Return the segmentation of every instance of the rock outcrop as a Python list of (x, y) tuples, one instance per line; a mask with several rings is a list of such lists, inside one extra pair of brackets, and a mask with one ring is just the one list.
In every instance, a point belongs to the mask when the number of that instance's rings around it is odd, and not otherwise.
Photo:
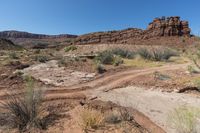
[(76, 39), (75, 40), (75, 44), (88, 44), (105, 43), (126, 43), (126, 40), (130, 38), (135, 38), (140, 39), (142, 34), (143, 34), (143, 30), (140, 29), (130, 28), (128, 29), (127, 29), (119, 31), (113, 31), (103, 32), (99, 32), (87, 34), (80, 36)]
[(127, 29), (118, 31), (100, 32), (93, 33), (82, 35), (76, 38), (74, 42), (76, 44), (89, 44), (108, 43), (131, 43), (135, 41), (153, 38), (158, 37), (162, 37), (181, 36), (190, 36), (190, 32), (189, 23), (186, 21), (182, 21), (181, 22), (180, 17), (174, 16), (176, 17), (172, 17), (164, 18), (166, 17), (158, 18), (154, 19), (152, 23), (151, 22), (146, 30), (144, 30), (132, 28)]
[(181, 22), (180, 17), (176, 16), (174, 17), (169, 17), (155, 18), (152, 23), (150, 23), (146, 31), (144, 31), (147, 38), (151, 37), (160, 36), (190, 36), (190, 30), (189, 26), (188, 21), (182, 21)]

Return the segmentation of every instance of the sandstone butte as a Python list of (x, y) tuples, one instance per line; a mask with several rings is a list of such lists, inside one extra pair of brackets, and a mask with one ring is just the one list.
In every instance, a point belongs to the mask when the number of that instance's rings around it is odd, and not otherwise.
[(174, 16), (172, 17), (166, 17), (156, 18), (150, 23), (149, 24), (146, 30), (139, 29), (135, 28), (130, 28), (123, 30), (118, 31), (98, 32), (86, 34), (80, 36), (75, 39), (74, 44), (89, 44), (108, 43), (123, 43), (121, 44), (128, 43), (140, 43), (141, 41), (150, 40), (154, 39), (159, 38), (159, 39), (163, 37), (165, 38), (170, 37), (183, 37), (190, 38), (191, 36), (190, 32), (191, 32), (188, 21), (185, 21), (181, 20), (179, 16)]

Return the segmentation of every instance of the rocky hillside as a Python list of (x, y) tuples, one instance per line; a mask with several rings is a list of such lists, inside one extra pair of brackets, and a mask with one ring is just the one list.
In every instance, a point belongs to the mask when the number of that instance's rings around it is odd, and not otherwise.
[(75, 38), (78, 36), (74, 35), (66, 34), (56, 35), (52, 35), (36, 34), (26, 32), (16, 31), (3, 31), (1, 32), (0, 33), (0, 38), (26, 38), (37, 39), (41, 39), (56, 38), (64, 38), (62, 37), (67, 38)]
[(5, 39), (0, 39), (0, 49), (3, 50), (16, 50), (22, 48), (19, 46), (15, 45), (12, 41)]
[(99, 32), (82, 35), (75, 39), (74, 43), (77, 44), (89, 44), (108, 43), (132, 43), (139, 42), (142, 40), (146, 40), (154, 38), (169, 37), (189, 37), (191, 36), (190, 33), (189, 23), (186, 21), (182, 21), (179, 16), (176, 16), (172, 17), (167, 17), (169, 18), (164, 17), (160, 18), (156, 18), (149, 24), (147, 29), (146, 30), (131, 28), (123, 30), (117, 31)]

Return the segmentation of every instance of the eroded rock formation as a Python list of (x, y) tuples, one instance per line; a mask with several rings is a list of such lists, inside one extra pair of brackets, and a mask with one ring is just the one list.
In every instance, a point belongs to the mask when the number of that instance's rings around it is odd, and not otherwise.
[(182, 21), (181, 22), (180, 17), (176, 16), (174, 17), (169, 17), (155, 18), (152, 23), (150, 23), (146, 31), (145, 32), (146, 35), (149, 39), (149, 37), (162, 36), (190, 36), (190, 30), (189, 26), (188, 21)]
[(180, 17), (176, 16), (174, 17), (170, 17), (166, 18), (166, 17), (159, 18), (155, 18), (152, 23), (149, 24), (147, 29), (145, 30), (138, 29), (134, 28), (124, 29), (126, 30), (115, 31), (103, 32), (99, 32), (82, 35), (75, 39), (74, 43), (77, 44), (89, 44), (108, 43), (131, 43), (135, 41), (153, 38), (156, 37), (162, 37), (181, 36), (190, 36), (190, 30), (188, 21), (182, 21), (181, 22)]
[(135, 38), (140, 39), (142, 34), (143, 34), (143, 30), (140, 29), (130, 28), (128, 29), (127, 29), (119, 31), (100, 32), (98, 32), (87, 34), (80, 36), (76, 39), (75, 40), (75, 44), (87, 44), (104, 43), (126, 43), (126, 40), (130, 38)]

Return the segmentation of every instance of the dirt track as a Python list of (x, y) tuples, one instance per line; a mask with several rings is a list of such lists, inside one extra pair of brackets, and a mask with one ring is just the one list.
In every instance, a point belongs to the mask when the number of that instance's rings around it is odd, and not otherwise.
[[(139, 70), (131, 69), (123, 71), (112, 73), (106, 74), (94, 80), (84, 83), (73, 85), (68, 86), (64, 87), (53, 87), (45, 88), (45, 93), (48, 100), (59, 99), (78, 98), (80, 94), (77, 94), (77, 92), (82, 93), (82, 92), (87, 95), (87, 94), (89, 90), (96, 91), (108, 91), (117, 88), (121, 87), (128, 82), (139, 76), (140, 76), (152, 73), (156, 71), (175, 70), (181, 69), (185, 69), (188, 65), (188, 63), (186, 64), (170, 64), (160, 67), (148, 68)], [(2, 90), (0, 95), (0, 99), (2, 100), (5, 99), (6, 95), (4, 91)], [(22, 91), (18, 92), (21, 93), (21, 92)]]
[[(140, 87), (139, 90), (129, 89), (122, 89), (112, 90), (118, 88), (123, 87), (123, 85), (137, 77), (140, 76), (152, 73), (156, 71), (177, 70), (182, 69), (186, 69), (189, 63), (185, 64), (168, 64), (164, 66), (160, 67), (148, 68), (139, 70), (131, 69), (123, 71), (110, 73), (103, 75), (95, 80), (84, 83), (63, 87), (54, 87), (46, 88), (45, 95), (45, 101), (57, 101), (65, 99), (84, 99), (87, 97), (91, 98), (96, 97), (102, 100), (116, 102), (124, 106), (129, 106), (137, 109), (143, 113), (161, 127), (167, 131), (173, 132), (173, 130), (166, 128), (165, 117), (163, 117), (167, 115), (167, 111), (174, 108), (176, 104), (181, 102), (185, 103), (184, 100), (179, 101), (179, 99), (183, 99), (182, 96), (176, 95), (176, 99), (173, 102), (173, 107), (170, 103), (171, 97), (169, 93), (165, 95), (161, 92), (158, 93), (153, 91), (148, 90), (144, 90)], [(6, 94), (1, 91), (0, 99), (3, 100), (6, 98)], [(142, 105), (138, 109), (137, 107), (138, 101), (139, 103), (142, 97)], [(161, 106), (158, 109), (157, 101), (161, 101), (160, 105), (167, 105), (165, 107)], [(191, 100), (190, 104), (195, 101), (194, 97), (193, 99), (188, 98)], [(123, 103), (127, 101), (132, 101), (132, 103)], [(116, 97), (120, 99), (116, 100)], [(127, 99), (122, 99), (125, 97)]]
[(156, 71), (175, 70), (181, 69), (185, 69), (188, 65), (188, 63), (186, 64), (182, 64), (168, 65), (160, 67), (150, 68), (139, 70), (128, 70), (110, 74), (109, 75), (105, 75), (95, 80), (89, 82), (76, 85), (69, 86), (60, 88), (61, 87), (53, 88), (54, 89), (48, 88), (50, 89), (46, 90), (46, 95), (47, 93), (48, 97), (55, 98), (64, 97), (69, 95), (69, 93), (85, 92), (86, 96), (88, 91), (86, 90), (99, 91), (108, 91), (117, 88), (121, 87), (128, 82), (134, 79), (135, 77), (152, 73)]

